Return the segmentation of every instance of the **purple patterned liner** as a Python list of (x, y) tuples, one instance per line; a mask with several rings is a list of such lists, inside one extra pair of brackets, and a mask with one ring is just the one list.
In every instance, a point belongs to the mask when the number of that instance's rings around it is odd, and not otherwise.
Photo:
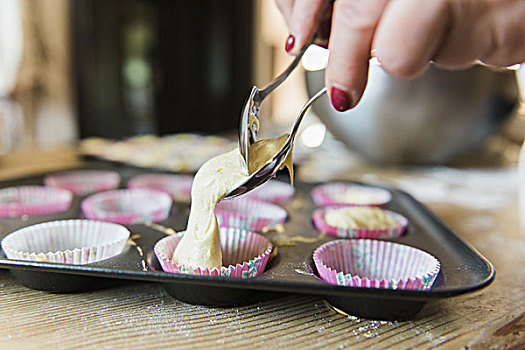
[(266, 227), (271, 227), (285, 222), (287, 217), (287, 212), (282, 208), (274, 204), (250, 198), (237, 198), (239, 199), (226, 200), (219, 203), (216, 207), (215, 212), (220, 227), (237, 227), (251, 231), (261, 231)]
[(181, 201), (189, 201), (191, 196), (191, 189), (193, 181), (193, 176), (187, 175), (161, 174), (143, 174), (132, 178), (128, 182), (127, 187), (130, 189), (137, 189), (142, 188), (155, 190), (164, 192), (170, 195), (173, 199)]
[(167, 194), (159, 191), (140, 189), (128, 190), (123, 189), (108, 191), (95, 194), (83, 200), (81, 204), (82, 211), (87, 219), (91, 219), (122, 224), (134, 224), (160, 221), (164, 220), (168, 217), (173, 199)]
[(68, 190), (75, 194), (80, 195), (114, 189), (119, 187), (120, 181), (120, 176), (116, 171), (102, 170), (78, 170), (74, 171), (71, 171), (48, 175), (44, 179), (44, 184), (51, 187), (60, 188)]
[(440, 263), (436, 258), (424, 251), (405, 245), (386, 241), (362, 239), (353, 239), (349, 240), (337, 240), (326, 243), (315, 250), (313, 257), (319, 276), (327, 283), (344, 286), (395, 289), (426, 290), (431, 288), (440, 270)]
[(271, 180), (246, 194), (244, 198), (254, 198), (260, 200), (278, 204), (285, 203), (290, 201), (294, 198), (295, 191), (294, 187), (290, 184), (275, 180)]
[[(314, 202), (320, 206), (382, 206), (391, 201), (392, 196), (390, 192), (384, 189), (375, 187), (358, 185), (341, 182), (332, 182), (317, 186), (312, 190), (311, 195)], [(354, 203), (338, 202), (332, 197), (337, 194), (343, 193), (353, 187), (371, 193), (377, 194), (380, 199), (367, 203)]]
[(1, 243), (4, 252), (8, 259), (51, 262), (77, 265), (91, 263), (109, 258), (121, 253), (130, 235), (129, 231), (123, 226), (115, 224), (89, 220), (62, 220), (33, 225), (18, 230), (6, 236)]
[(67, 190), (50, 187), (40, 186), (19, 186), (0, 189), (0, 217), (18, 217), (24, 215), (41, 215), (59, 212), (67, 210), (71, 204), (73, 196), (71, 192)]
[(383, 228), (370, 229), (366, 228), (343, 228), (329, 225), (325, 220), (325, 215), (328, 210), (336, 209), (341, 207), (329, 207), (327, 208), (319, 208), (314, 211), (313, 216), (313, 221), (317, 230), (343, 238), (370, 238), (374, 239), (391, 238), (398, 238), (403, 234), (408, 224), (408, 219), (401, 214), (386, 210), (385, 211), (389, 216), (395, 220), (398, 224), (394, 226)]
[(215, 268), (211, 269), (194, 269), (179, 265), (171, 260), (174, 251), (184, 232), (163, 238), (155, 244), (154, 251), (163, 271), (173, 273), (244, 278), (250, 278), (255, 277), (263, 273), (273, 247), (269, 240), (259, 234), (237, 228), (220, 228), (220, 239), (224, 266), (219, 269)]

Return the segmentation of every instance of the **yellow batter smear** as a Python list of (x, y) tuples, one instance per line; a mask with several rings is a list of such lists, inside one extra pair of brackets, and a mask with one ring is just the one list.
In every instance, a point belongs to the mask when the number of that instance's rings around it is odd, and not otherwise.
[(249, 115), (248, 126), (249, 124), (249, 129), (252, 130), (253, 126), (254, 125), (255, 125), (257, 130), (259, 129), (259, 121), (258, 119), (252, 111)]
[(374, 229), (391, 227), (397, 225), (397, 222), (382, 209), (373, 207), (346, 207), (342, 208), (332, 209), (326, 212), (324, 218), (327, 224), (333, 226), (347, 229), (358, 228)]
[(335, 307), (327, 302), (328, 301), (323, 300), (324, 303), (327, 308), (330, 309), (335, 312), (342, 315), (352, 319), (357, 319), (357, 317), (349, 315), (349, 314)]
[(285, 231), (285, 226), (282, 224), (277, 224), (273, 226), (266, 226), (262, 228), (261, 232), (264, 233), (272, 232), (273, 231), (281, 233)]
[[(258, 141), (248, 147), (249, 171), (250, 175), (251, 175), (260, 169), (279, 152), (288, 140), (289, 135), (288, 133), (276, 138), (270, 138)], [(290, 176), (292, 186), (293, 184), (293, 173), (292, 151), (291, 149), (281, 169), (285, 167), (288, 169)]]
[(298, 235), (293, 236), (283, 235), (278, 235), (272, 239), (272, 243), (277, 247), (288, 246), (294, 246), (298, 244), (303, 243), (309, 244), (310, 243), (314, 243), (321, 240), (326, 236), (326, 232), (322, 232), (316, 237), (306, 237)]
[[(199, 268), (204, 269), (220, 268), (222, 264), (222, 254), (220, 246), (220, 239), (217, 221), (215, 214), (215, 207), (221, 199), (248, 180), (249, 174), (244, 166), (242, 157), (238, 148), (227, 153), (214, 157), (201, 166), (194, 179), (191, 192), (191, 207), (186, 232), (176, 248), (172, 258), (175, 263), (194, 269)], [(258, 141), (250, 146), (248, 170), (250, 174), (260, 169), (280, 150), (286, 141), (288, 133), (277, 138)], [(290, 162), (286, 166), (293, 170), (290, 156)]]
[(289, 173), (290, 179), (290, 183), (293, 187), (294, 181), (294, 173), (292, 156), (293, 150), (293, 144), (292, 147), (289, 152), (287, 157), (281, 168), (282, 170), (285, 166), (286, 167)]
[(285, 134), (277, 138), (270, 138), (261, 140), (256, 142), (249, 146), (248, 151), (248, 157), (249, 161), (248, 168), (250, 175), (251, 175), (261, 168), (272, 158), (273, 158), (286, 142), (289, 134)]

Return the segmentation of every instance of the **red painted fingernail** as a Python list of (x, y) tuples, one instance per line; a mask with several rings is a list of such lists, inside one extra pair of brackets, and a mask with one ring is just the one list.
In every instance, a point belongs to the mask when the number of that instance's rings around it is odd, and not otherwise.
[(285, 48), (286, 52), (290, 52), (294, 47), (295, 42), (295, 38), (291, 33), (286, 40)]
[(335, 87), (332, 87), (330, 97), (331, 95), (331, 102), (335, 109), (342, 112), (347, 110), (351, 108), (352, 106), (352, 100), (350, 96), (344, 91)]

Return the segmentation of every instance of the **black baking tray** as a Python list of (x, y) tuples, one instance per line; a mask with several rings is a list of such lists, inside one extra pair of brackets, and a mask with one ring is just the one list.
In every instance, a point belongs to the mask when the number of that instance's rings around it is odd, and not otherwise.
[[(470, 245), (462, 240), (435, 215), (410, 195), (394, 188), (384, 187), (392, 193), (392, 201), (384, 207), (402, 214), (408, 218), (409, 224), (403, 237), (391, 240), (424, 250), (435, 256), (441, 262), (441, 270), (432, 289), (427, 291), (381, 289), (339, 286), (328, 284), (319, 279), (312, 258), (313, 251), (323, 243), (340, 238), (329, 235), (322, 236), (314, 227), (311, 219), (315, 206), (310, 197), (310, 191), (316, 184), (297, 182), (295, 201), (282, 205), (290, 215), (284, 226), (284, 232), (271, 231), (263, 234), (272, 241), (282, 236), (302, 236), (306, 238), (317, 238), (316, 242), (279, 246), (277, 255), (269, 262), (265, 273), (255, 278), (245, 279), (184, 275), (163, 273), (152, 250), (155, 243), (167, 234), (148, 225), (127, 225), (131, 232), (134, 244), (128, 244), (123, 253), (110, 259), (87, 265), (71, 265), (52, 263), (9, 260), (0, 254), (0, 268), (10, 269), (15, 277), (28, 287), (53, 292), (68, 292), (103, 286), (108, 278), (159, 282), (163, 284), (170, 295), (185, 302), (216, 307), (243, 304), (257, 299), (262, 294), (273, 292), (310, 294), (323, 296), (334, 306), (350, 314), (366, 318), (389, 320), (411, 318), (428, 302), (472, 292), (487, 286), (493, 281), (495, 274), (494, 266)], [(0, 219), (0, 238), (19, 228), (46, 221), (75, 218), (81, 218), (80, 202), (83, 198), (76, 195), (70, 208), (66, 211), (47, 215)], [(189, 212), (189, 203), (175, 202), (168, 219), (157, 224), (179, 231), (184, 230)], [(132, 167), (108, 165), (102, 162), (90, 162), (85, 169), (112, 169), (118, 171), (123, 179), (120, 187), (125, 187), (128, 178), (147, 171)], [(42, 184), (43, 174), (36, 176), (0, 182), (0, 187), (19, 185)]]

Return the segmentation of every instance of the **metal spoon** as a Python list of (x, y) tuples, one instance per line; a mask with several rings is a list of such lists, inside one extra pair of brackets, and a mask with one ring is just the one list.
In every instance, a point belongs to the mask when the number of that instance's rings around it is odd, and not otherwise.
[(299, 63), (303, 55), (315, 39), (315, 34), (305, 45), (291, 63), (280, 75), (275, 78), (262, 89), (253, 86), (251, 91), (243, 107), (240, 120), (238, 137), (239, 141), (239, 148), (242, 156), (245, 162), (246, 168), (248, 164), (248, 147), (255, 142), (258, 130), (257, 126), (252, 126), (250, 117), (251, 113), (258, 121), (259, 117), (260, 107), (264, 99), (275, 89), (282, 84)]
[(327, 89), (325, 86), (311, 98), (302, 108), (285, 143), (279, 151), (260, 169), (250, 176), (246, 182), (237, 188), (231, 191), (228, 195), (223, 198), (230, 199), (246, 193), (259, 186), (273, 177), (282, 166), (292, 149), (299, 126), (302, 121), (305, 114), (309, 107), (320, 97), (326, 93)]

